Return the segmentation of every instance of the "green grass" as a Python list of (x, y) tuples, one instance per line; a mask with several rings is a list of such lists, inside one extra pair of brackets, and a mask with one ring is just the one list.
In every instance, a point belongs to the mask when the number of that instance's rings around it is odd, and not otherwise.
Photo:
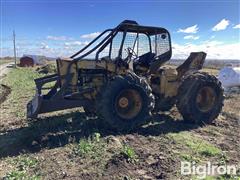
[(26, 170), (30, 168), (36, 168), (38, 164), (38, 159), (36, 158), (30, 157), (26, 155), (21, 155), (23, 156), (19, 156), (15, 159), (13, 159), (13, 163), (16, 165), (19, 170)]
[[(201, 178), (201, 179), (202, 180), (240, 180), (240, 176), (236, 176), (232, 175), (233, 176), (227, 175), (223, 175), (219, 176), (206, 176), (205, 178)], [(191, 178), (193, 179), (191, 180), (200, 180), (200, 178), (199, 178), (195, 176)]]
[(131, 147), (127, 145), (124, 145), (122, 150), (121, 153), (127, 160), (129, 162), (134, 163), (138, 161), (138, 157), (136, 153), (135, 154), (135, 150)]
[(32, 176), (27, 174), (27, 172), (25, 171), (13, 170), (15, 171), (12, 171), (5, 176), (4, 179), (5, 180), (39, 180), (42, 178), (38, 175), (32, 175)]
[(92, 159), (101, 159), (104, 154), (104, 153), (106, 150), (106, 144), (100, 137), (102, 136), (98, 133), (94, 133), (91, 137), (87, 138), (80, 139), (79, 143), (73, 148), (73, 152), (77, 155), (81, 156), (82, 157), (89, 157)]
[[(7, 76), (3, 81), (6, 85), (10, 86), (13, 90), (19, 90), (18, 92), (22, 91), (23, 90), (30, 90), (31, 92), (35, 91), (32, 89), (35, 88), (35, 84), (33, 80), (42, 76), (44, 76), (38, 73), (32, 68), (16, 68), (9, 72)], [(26, 93), (28, 93), (27, 91)]]
[(181, 159), (189, 161), (194, 161), (198, 162), (204, 159), (211, 157), (222, 157), (223, 153), (220, 149), (212, 144), (211, 144), (205, 140), (200, 138), (196, 136), (190, 132), (183, 132), (179, 133), (169, 133), (167, 136), (174, 141), (175, 144), (182, 147), (181, 149), (185, 149), (185, 151), (181, 150), (182, 151), (176, 151), (176, 155), (177, 153), (179, 155)]
[(4, 78), (2, 83), (10, 87), (12, 91), (7, 100), (7, 101), (3, 103), (6, 104), (6, 107), (10, 107), (10, 112), (7, 112), (13, 114), (17, 117), (22, 118), (26, 117), (26, 103), (34, 96), (35, 92), (35, 86), (34, 79), (37, 78), (44, 76), (38, 73), (32, 68), (18, 68), (16, 69), (12, 69), (5, 78)]
[(78, 144), (76, 148), (75, 149), (76, 154), (81, 155), (79, 156), (83, 156), (87, 154), (92, 154), (94, 151), (94, 146), (92, 142), (90, 141), (92, 140), (86, 139), (81, 139)]
[[(9, 163), (13, 165), (15, 167), (12, 171), (8, 172), (4, 178), (4, 179), (9, 180), (25, 180), (23, 179), (30, 180), (37, 180), (41, 179), (41, 177), (38, 173), (37, 171), (39, 163), (38, 159), (36, 158), (25, 155), (21, 155), (9, 161)], [(33, 172), (36, 174), (31, 173), (29, 172)]]

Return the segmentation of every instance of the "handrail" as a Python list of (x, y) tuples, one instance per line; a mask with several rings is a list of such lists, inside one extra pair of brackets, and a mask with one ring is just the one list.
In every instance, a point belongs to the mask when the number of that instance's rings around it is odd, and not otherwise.
[[(109, 38), (116, 32), (115, 30), (111, 30), (111, 33), (110, 33), (98, 44), (92, 49), (90, 50), (86, 53), (77, 58), (73, 59), (72, 63), (82, 59), (84, 57), (90, 54), (98, 48)], [(93, 43), (92, 41), (91, 43)]]
[(83, 48), (69, 58), (74, 58), (75, 57), (85, 50), (91, 45), (95, 42), (104, 34), (109, 31), (112, 31), (112, 29), (108, 29), (104, 31), (93, 40), (89, 43)]

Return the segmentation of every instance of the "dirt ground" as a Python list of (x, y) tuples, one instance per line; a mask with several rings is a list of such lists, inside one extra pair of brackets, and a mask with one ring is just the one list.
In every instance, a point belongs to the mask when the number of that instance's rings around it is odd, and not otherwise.
[(0, 65), (0, 79), (6, 74), (8, 74), (6, 73), (10, 70), (9, 69), (13, 67), (13, 63), (11, 62), (1, 62)]
[[(101, 119), (91, 120), (87, 120), (84, 112), (81, 108), (72, 110), (46, 114), (42, 116), (35, 121), (28, 122), (25, 117), (25, 108), (26, 102), (30, 99), (34, 92), (26, 93), (17, 90), (14, 83), (9, 83), (9, 78), (4, 82), (12, 91), (1, 105), (0, 130), (0, 177), (7, 179), (49, 179), (122, 179), (126, 180), (131, 179), (167, 179), (171, 180), (180, 179), (198, 179), (198, 176), (184, 176), (180, 174), (180, 165), (181, 161), (193, 161), (200, 164), (204, 164), (208, 161), (218, 164), (240, 164), (240, 118), (239, 114), (240, 104), (240, 90), (233, 91), (226, 94), (223, 111), (213, 124), (200, 127), (200, 126), (188, 124), (184, 123), (182, 118), (175, 107), (169, 112), (156, 114), (149, 118), (147, 123), (143, 126), (135, 130), (119, 134), (104, 125)], [(235, 179), (239, 180), (240, 176), (227, 176), (206, 177), (206, 179)], [(22, 89), (33, 88), (33, 83)], [(28, 76), (32, 70), (24, 70), (24, 73), (28, 72)], [(16, 101), (22, 103), (12, 105)], [(23, 73), (20, 69), (16, 73)], [(13, 100), (13, 97), (18, 97), (18, 99)], [(27, 76), (27, 79), (33, 80)], [(11, 73), (9, 76), (11, 80)]]
[(0, 85), (0, 104), (4, 102), (7, 98), (7, 97), (11, 92), (11, 88), (8, 87), (8, 86), (1, 84)]

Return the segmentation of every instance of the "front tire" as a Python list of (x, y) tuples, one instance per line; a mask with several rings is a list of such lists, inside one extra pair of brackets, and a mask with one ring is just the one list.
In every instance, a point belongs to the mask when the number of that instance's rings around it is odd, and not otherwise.
[(195, 72), (189, 75), (188, 75), (183, 79), (178, 91), (177, 101), (176, 105), (184, 120), (191, 123), (202, 124), (200, 125), (212, 123), (213, 120), (218, 116), (222, 109), (223, 105), (224, 96), (223, 95), (223, 89), (220, 82), (216, 77), (203, 72)]
[(117, 76), (105, 86), (101, 93), (102, 93), (97, 103), (97, 111), (107, 122), (111, 127), (120, 131), (125, 130), (129, 130), (134, 128), (144, 123), (147, 117), (148, 117), (154, 106), (154, 97), (151, 92), (151, 89), (146, 80), (135, 75), (131, 74), (124, 76)]

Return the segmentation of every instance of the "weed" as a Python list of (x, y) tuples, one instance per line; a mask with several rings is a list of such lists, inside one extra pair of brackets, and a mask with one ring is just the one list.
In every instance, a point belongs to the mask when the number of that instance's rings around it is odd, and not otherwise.
[(26, 175), (28, 174), (24, 171), (14, 170), (16, 171), (12, 171), (6, 175), (3, 179), (6, 180), (26, 180), (24, 179), (29, 180), (39, 180), (42, 178), (38, 175), (34, 175), (32, 176)]
[(9, 180), (20, 180), (24, 179), (31, 180), (36, 180), (40, 179), (40, 176), (38, 174), (33, 175), (29, 175), (29, 171), (31, 170), (35, 170), (39, 163), (37, 158), (30, 157), (25, 155), (21, 156), (19, 156), (16, 158), (10, 161), (11, 164), (15, 165), (16, 168), (7, 174), (4, 178), (4, 179)]
[(89, 138), (81, 139), (77, 145), (74, 149), (74, 153), (81, 156), (88, 156), (92, 158), (93, 159), (101, 159), (102, 155), (106, 148), (105, 147), (105, 143), (100, 139), (101, 135), (99, 133), (95, 133)]
[(24, 155), (22, 156), (20, 156), (13, 160), (17, 166), (18, 169), (21, 170), (26, 170), (34, 168), (36, 168), (38, 164), (38, 159), (36, 158), (31, 157)]
[(91, 141), (87, 139), (81, 139), (79, 142), (75, 151), (77, 154), (82, 155), (88, 154), (92, 153), (93, 149), (93, 145)]
[(92, 137), (93, 141), (98, 142), (100, 142), (100, 137), (101, 137), (100, 133), (94, 133)]
[(122, 150), (121, 153), (127, 160), (129, 162), (134, 163), (138, 161), (137, 156), (137, 155), (132, 147), (128, 146), (129, 145), (124, 145)]
[(22, 178), (26, 177), (26, 172), (22, 171), (15, 170), (13, 171), (9, 172), (11, 173), (7, 173), (7, 174), (4, 178), (4, 179), (9, 180), (13, 180), (24, 179)]

